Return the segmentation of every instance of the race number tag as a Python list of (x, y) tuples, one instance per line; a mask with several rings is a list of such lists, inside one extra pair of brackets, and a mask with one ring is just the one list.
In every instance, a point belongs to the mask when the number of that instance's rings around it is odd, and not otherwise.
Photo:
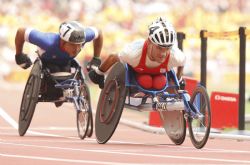
[(166, 68), (160, 68), (160, 73), (166, 73)]

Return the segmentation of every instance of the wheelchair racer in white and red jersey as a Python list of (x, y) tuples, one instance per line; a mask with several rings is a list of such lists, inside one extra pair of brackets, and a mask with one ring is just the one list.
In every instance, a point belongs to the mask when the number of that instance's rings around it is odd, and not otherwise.
[(92, 81), (102, 87), (104, 82), (99, 80), (103, 80), (104, 74), (114, 64), (119, 61), (128, 64), (135, 70), (137, 82), (145, 89), (154, 89), (161, 90), (165, 85), (167, 80), (165, 74), (167, 72), (172, 68), (177, 67), (177, 77), (179, 80), (181, 88), (186, 83), (182, 80), (183, 70), (184, 65), (186, 60), (186, 56), (177, 46), (177, 42), (176, 33), (172, 25), (167, 21), (162, 18), (159, 18), (149, 25), (149, 31), (147, 40), (137, 40), (125, 46), (122, 51), (117, 54), (112, 54), (101, 64), (99, 68), (92, 71), (89, 74)]

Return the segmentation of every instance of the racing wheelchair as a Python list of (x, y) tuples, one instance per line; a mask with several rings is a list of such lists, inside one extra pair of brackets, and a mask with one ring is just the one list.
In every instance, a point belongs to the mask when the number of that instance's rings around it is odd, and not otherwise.
[(61, 104), (64, 102), (69, 102), (73, 103), (76, 111), (76, 121), (78, 134), (79, 138), (84, 139), (86, 136), (91, 137), (93, 132), (93, 122), (91, 104), (89, 88), (85, 82), (85, 78), (80, 65), (75, 59), (71, 63), (71, 72), (64, 72), (50, 73), (49, 69), (44, 65), (40, 57), (37, 57), (32, 68), (29, 76), (23, 93), (19, 116), (19, 122), (18, 131), (20, 136), (24, 136), (30, 125), (36, 106), (37, 102), (52, 102)]
[[(206, 143), (208, 139), (210, 131), (211, 122), (210, 101), (206, 89), (200, 85), (196, 87), (191, 97), (186, 90), (181, 90), (174, 70), (171, 70), (166, 73), (167, 82), (164, 88), (160, 90), (146, 90), (139, 85), (135, 79), (135, 74), (133, 69), (127, 64), (123, 64), (119, 62), (115, 64), (107, 76), (103, 90), (101, 92), (96, 113), (95, 124), (95, 130), (97, 142), (104, 145), (112, 136), (119, 122), (124, 106), (128, 108), (132, 108), (136, 107), (141, 110), (150, 108), (150, 110), (159, 112), (166, 133), (174, 144), (180, 145), (184, 142), (186, 135), (186, 121), (188, 125), (189, 134), (193, 145), (198, 149), (202, 148)], [(132, 104), (131, 99), (138, 96), (134, 95), (139, 92), (145, 94), (140, 96), (141, 102), (136, 105)]]

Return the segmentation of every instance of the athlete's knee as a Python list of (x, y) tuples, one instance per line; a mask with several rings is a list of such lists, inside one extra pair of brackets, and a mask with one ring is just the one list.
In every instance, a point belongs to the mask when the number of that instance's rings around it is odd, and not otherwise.
[(152, 84), (153, 88), (159, 90), (163, 89), (166, 84), (167, 80), (165, 75), (161, 74), (162, 75), (157, 75), (153, 77), (152, 82), (153, 80)]
[(146, 89), (148, 89), (152, 88), (152, 76), (147, 74), (137, 74), (136, 77), (138, 84), (142, 87)]

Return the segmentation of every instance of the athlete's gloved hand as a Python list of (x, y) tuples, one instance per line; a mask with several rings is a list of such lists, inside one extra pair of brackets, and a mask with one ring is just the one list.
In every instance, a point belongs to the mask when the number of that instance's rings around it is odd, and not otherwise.
[(95, 69), (91, 69), (88, 74), (90, 79), (91, 79), (92, 82), (99, 85), (99, 88), (103, 89), (104, 85), (104, 73), (102, 72), (98, 69), (94, 70)]
[(87, 71), (93, 70), (92, 69), (92, 67), (91, 69), (92, 65), (93, 65), (97, 67), (99, 67), (101, 63), (101, 61), (99, 57), (93, 57), (91, 61), (87, 64), (86, 69), (87, 67)]
[(178, 80), (179, 82), (180, 88), (181, 90), (185, 90), (186, 82), (182, 77)]
[(17, 64), (24, 69), (25, 69), (29, 68), (32, 64), (31, 60), (26, 54), (22, 53), (20, 54), (16, 54), (15, 57), (16, 64)]

